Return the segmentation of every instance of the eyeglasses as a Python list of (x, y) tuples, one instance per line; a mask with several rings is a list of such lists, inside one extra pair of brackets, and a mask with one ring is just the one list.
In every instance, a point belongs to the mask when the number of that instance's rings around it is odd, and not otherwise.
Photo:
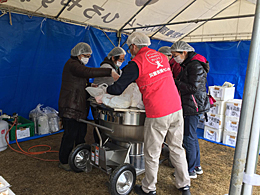
[(125, 61), (125, 58), (121, 59), (119, 57), (118, 61), (123, 62)]
[(86, 54), (81, 54), (86, 58), (90, 58), (91, 56), (92, 55)]

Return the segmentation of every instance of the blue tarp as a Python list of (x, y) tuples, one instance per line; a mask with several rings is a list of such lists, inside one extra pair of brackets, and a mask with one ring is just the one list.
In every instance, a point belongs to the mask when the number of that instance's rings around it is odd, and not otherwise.
[[(92, 27), (85, 27), (73, 25), (39, 17), (30, 17), (18, 14), (12, 14), (12, 25), (10, 25), (8, 15), (6, 14), (0, 18), (0, 78), (1, 82), (0, 87), (0, 108), (4, 113), (11, 114), (15, 112), (27, 119), (30, 111), (36, 107), (39, 103), (53, 108), (58, 110), (58, 102), (63, 66), (69, 58), (71, 49), (79, 42), (88, 42), (93, 50), (93, 54), (88, 65), (90, 67), (98, 67), (108, 53), (114, 47), (102, 31)], [(248, 57), (250, 45), (250, 41), (243, 41), (239, 42), (219, 42), (191, 43), (197, 52), (205, 56), (208, 60), (210, 64), (210, 71), (208, 75), (208, 85), (221, 85), (226, 81), (234, 83), (236, 88), (235, 94), (235, 98), (241, 99), (243, 95), (243, 91)], [(156, 50), (162, 46), (171, 46), (172, 43), (156, 40), (152, 40), (152, 44), (150, 47)], [(117, 45), (117, 40), (116, 33), (112, 32), (107, 32), (107, 34), (114, 44)], [(130, 54), (127, 54), (126, 59), (122, 67), (126, 65), (130, 58)], [(127, 35), (122, 35), (122, 44), (127, 39)], [(128, 47), (126, 44), (122, 47), (127, 51)]]

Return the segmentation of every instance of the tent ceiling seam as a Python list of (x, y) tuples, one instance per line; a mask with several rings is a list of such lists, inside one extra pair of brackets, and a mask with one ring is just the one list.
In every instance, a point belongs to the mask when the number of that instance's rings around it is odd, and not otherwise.
[(254, 14), (248, 14), (248, 15), (232, 16), (225, 17), (213, 18), (204, 19), (200, 19), (185, 21), (171, 23), (167, 24), (168, 23), (162, 24), (149, 25), (140, 27), (127, 28), (123, 30), (133, 30), (145, 28), (155, 27), (163, 25), (174, 25), (188, 23), (195, 23), (212, 21), (227, 19), (233, 19), (240, 18), (253, 17), (256, 15)]
[[(178, 13), (176, 14), (178, 15), (176, 15), (166, 23), (168, 24), (169, 23), (177, 17), (189, 7), (197, 0), (195, 0), (193, 1)], [(165, 27), (165, 25), (160, 28), (155, 32), (153, 32), (155, 33), (151, 35), (150, 38), (151, 38), (156, 34), (164, 27)]]
[[(206, 21), (200, 25), (197, 25), (199, 26), (195, 28), (195, 29), (188, 33), (180, 39), (178, 40), (181, 40), (188, 36), (196, 30), (202, 26), (204, 27), (204, 24), (208, 22)], [(238, 1), (236, 0), (231, 3), (231, 4), (224, 8), (213, 16), (211, 17), (213, 18), (217, 16), (218, 15), (231, 6), (236, 2)], [(203, 28), (202, 35), (203, 37), (203, 32), (204, 30)]]

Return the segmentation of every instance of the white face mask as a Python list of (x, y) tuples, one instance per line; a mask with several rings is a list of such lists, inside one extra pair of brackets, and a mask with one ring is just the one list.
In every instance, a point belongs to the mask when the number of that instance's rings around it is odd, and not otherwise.
[(122, 64), (122, 62), (117, 61), (117, 64), (116, 64), (119, 68)]
[(89, 59), (89, 58), (82, 57), (81, 60), (81, 62), (85, 65), (88, 63)]
[(174, 57), (174, 60), (178, 63), (180, 64), (185, 60), (181, 58), (179, 54), (177, 57)]

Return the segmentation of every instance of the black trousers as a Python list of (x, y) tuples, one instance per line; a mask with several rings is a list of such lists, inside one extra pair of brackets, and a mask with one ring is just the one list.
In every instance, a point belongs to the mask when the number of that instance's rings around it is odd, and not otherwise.
[(68, 159), (71, 152), (74, 147), (80, 144), (85, 143), (85, 138), (87, 131), (87, 124), (85, 123), (79, 122), (74, 119), (62, 118), (63, 127), (64, 129), (64, 133), (61, 142), (59, 153), (59, 161), (63, 164), (68, 164)]

